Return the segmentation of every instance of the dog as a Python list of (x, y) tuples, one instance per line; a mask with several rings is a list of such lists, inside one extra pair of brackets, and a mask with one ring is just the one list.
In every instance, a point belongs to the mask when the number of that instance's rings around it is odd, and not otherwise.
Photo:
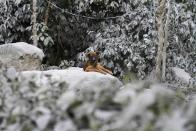
[(100, 60), (99, 55), (101, 53), (92, 51), (88, 53), (87, 52), (86, 56), (88, 59), (83, 68), (84, 71), (89, 72), (98, 72), (104, 74), (109, 74), (113, 75), (112, 71), (109, 71), (111, 70), (104, 68), (99, 62), (99, 58)]

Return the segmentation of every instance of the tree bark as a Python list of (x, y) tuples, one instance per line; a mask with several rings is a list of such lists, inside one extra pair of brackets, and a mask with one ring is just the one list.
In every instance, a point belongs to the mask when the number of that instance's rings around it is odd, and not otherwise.
[(48, 23), (48, 21), (50, 9), (50, 0), (49, 0), (45, 14), (44, 22), (46, 26)]
[(37, 20), (36, 22), (37, 16), (37, 0), (33, 0), (33, 4), (32, 9), (33, 7), (32, 16), (32, 27), (33, 25), (32, 29), (33, 41), (33, 45), (36, 46), (38, 45), (37, 34), (37, 25), (36, 27), (37, 23)]
[(164, 45), (163, 40), (164, 35), (163, 30), (163, 25), (164, 9), (166, 0), (161, 0), (159, 3), (159, 7), (157, 8), (156, 15), (156, 19), (158, 31), (158, 48), (157, 55), (156, 64), (156, 68), (155, 72), (156, 78), (158, 81), (161, 81), (161, 67), (162, 57), (163, 43)]
[(159, 0), (158, 4), (159, 4), (156, 11), (156, 17), (158, 32), (158, 47), (156, 63), (156, 67), (155, 72), (156, 80), (161, 81), (165, 80), (165, 76), (166, 62), (166, 51), (167, 45), (168, 29), (168, 21), (169, 15), (167, 9), (167, 0)]
[(166, 53), (167, 49), (168, 45), (169, 45), (168, 38), (169, 33), (168, 30), (170, 19), (170, 12), (171, 8), (170, 1), (168, 1), (168, 9), (166, 19), (164, 31), (165, 35), (164, 40), (163, 51), (162, 66), (162, 81), (165, 81), (166, 77), (165, 74), (166, 76), (166, 66), (167, 52)]

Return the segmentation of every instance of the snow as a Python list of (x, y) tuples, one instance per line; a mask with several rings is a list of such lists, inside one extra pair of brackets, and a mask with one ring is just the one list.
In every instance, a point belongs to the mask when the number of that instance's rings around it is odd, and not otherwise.
[(189, 81), (191, 78), (190, 74), (184, 71), (184, 70), (177, 67), (173, 67), (172, 69), (176, 77), (183, 81), (184, 82), (189, 83)]
[(184, 114), (183, 112), (179, 110), (176, 110), (169, 115), (164, 115), (159, 119), (161, 120), (157, 122), (158, 126), (162, 128), (162, 131), (184, 131), (186, 130), (186, 126), (185, 126), (187, 122), (187, 118), (186, 118), (182, 115)]
[(1, 45), (0, 46), (0, 54), (3, 55), (11, 55), (9, 54), (16, 56), (16, 55), (19, 56), (19, 57), (27, 54), (32, 56), (37, 57), (41, 60), (43, 59), (44, 55), (43, 51), (37, 47), (26, 43), (24, 42), (20, 42), (16, 43), (12, 43)]
[(129, 100), (131, 100), (135, 98), (136, 96), (136, 92), (132, 89), (134, 88), (124, 88), (119, 91), (118, 92), (114, 98), (114, 101), (118, 103), (125, 103)]
[(76, 131), (76, 128), (71, 120), (67, 120), (60, 122), (55, 125), (54, 131), (62, 131), (62, 129), (66, 131)]
[(63, 93), (59, 100), (57, 101), (57, 105), (60, 109), (64, 111), (67, 110), (67, 109), (73, 102), (74, 104), (74, 100), (75, 101), (77, 96), (74, 91), (69, 91), (71, 92), (67, 92)]
[(149, 105), (152, 105), (155, 101), (155, 97), (152, 91), (148, 90), (145, 90), (145, 91), (134, 98), (132, 102), (128, 107), (129, 108), (127, 108), (123, 111), (127, 113), (122, 114), (125, 115), (120, 117), (124, 119), (115, 125), (121, 126), (123, 125), (122, 121), (130, 122), (128, 121), (131, 119), (133, 119), (133, 117), (143, 113)]
[(12, 68), (8, 68), (6, 74), (7, 78), (13, 80), (17, 77), (16, 76), (17, 73), (15, 68), (11, 67)]
[(35, 80), (36, 84), (41, 85), (45, 85), (50, 82), (54, 83), (57, 82), (66, 82), (67, 85), (68, 83), (68, 88), (71, 89), (75, 89), (77, 90), (83, 88), (91, 88), (92, 86), (92, 85), (100, 87), (100, 88), (109, 87), (111, 86), (115, 88), (118, 88), (122, 86), (122, 84), (117, 78), (113, 76), (108, 74), (106, 75), (100, 73), (94, 72), (84, 72), (82, 68), (74, 67), (69, 68), (64, 70), (57, 70), (39, 71), (24, 71), (20, 73), (19, 73), (21, 77), (19, 78), (23, 79), (28, 78), (34, 80)]

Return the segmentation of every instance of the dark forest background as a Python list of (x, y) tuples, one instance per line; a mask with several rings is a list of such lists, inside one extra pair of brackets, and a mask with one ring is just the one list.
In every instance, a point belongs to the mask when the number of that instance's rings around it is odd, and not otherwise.
[[(153, 0), (88, 0), (90, 1), (82, 0), (38, 0), (37, 3), (37, 21), (38, 43), (38, 47), (42, 48), (46, 56), (43, 62), (46, 66), (59, 66), (63, 68), (71, 66), (81, 66), (85, 59), (85, 55), (84, 54), (90, 50), (97, 50), (101, 52), (101, 62), (106, 66), (112, 69), (115, 75), (121, 78), (130, 79), (135, 78), (144, 79), (155, 69), (158, 44), (158, 30), (156, 18), (156, 12), (158, 5), (157, 1)], [(170, 10), (168, 28), (168, 41), (166, 65), (168, 73), (169, 67), (177, 66), (188, 72), (194, 77), (196, 73), (196, 2), (193, 0), (183, 1), (185, 0), (170, 0), (166, 6), (167, 10)], [(2, 44), (22, 41), (32, 43), (32, 24), (31, 20), (32, 10), (32, 1), (28, 0), (3, 0), (0, 4), (0, 43)], [(166, 73), (167, 79), (169, 78)]]

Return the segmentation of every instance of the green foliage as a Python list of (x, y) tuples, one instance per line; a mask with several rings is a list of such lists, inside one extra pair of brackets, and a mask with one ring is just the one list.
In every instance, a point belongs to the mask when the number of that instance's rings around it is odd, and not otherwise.
[(132, 72), (126, 72), (123, 76), (122, 80), (124, 84), (125, 82), (125, 84), (128, 83), (138, 80), (137, 75), (136, 73)]
[(177, 90), (176, 93), (176, 97), (182, 100), (185, 100), (186, 96), (184, 92), (181, 90)]

